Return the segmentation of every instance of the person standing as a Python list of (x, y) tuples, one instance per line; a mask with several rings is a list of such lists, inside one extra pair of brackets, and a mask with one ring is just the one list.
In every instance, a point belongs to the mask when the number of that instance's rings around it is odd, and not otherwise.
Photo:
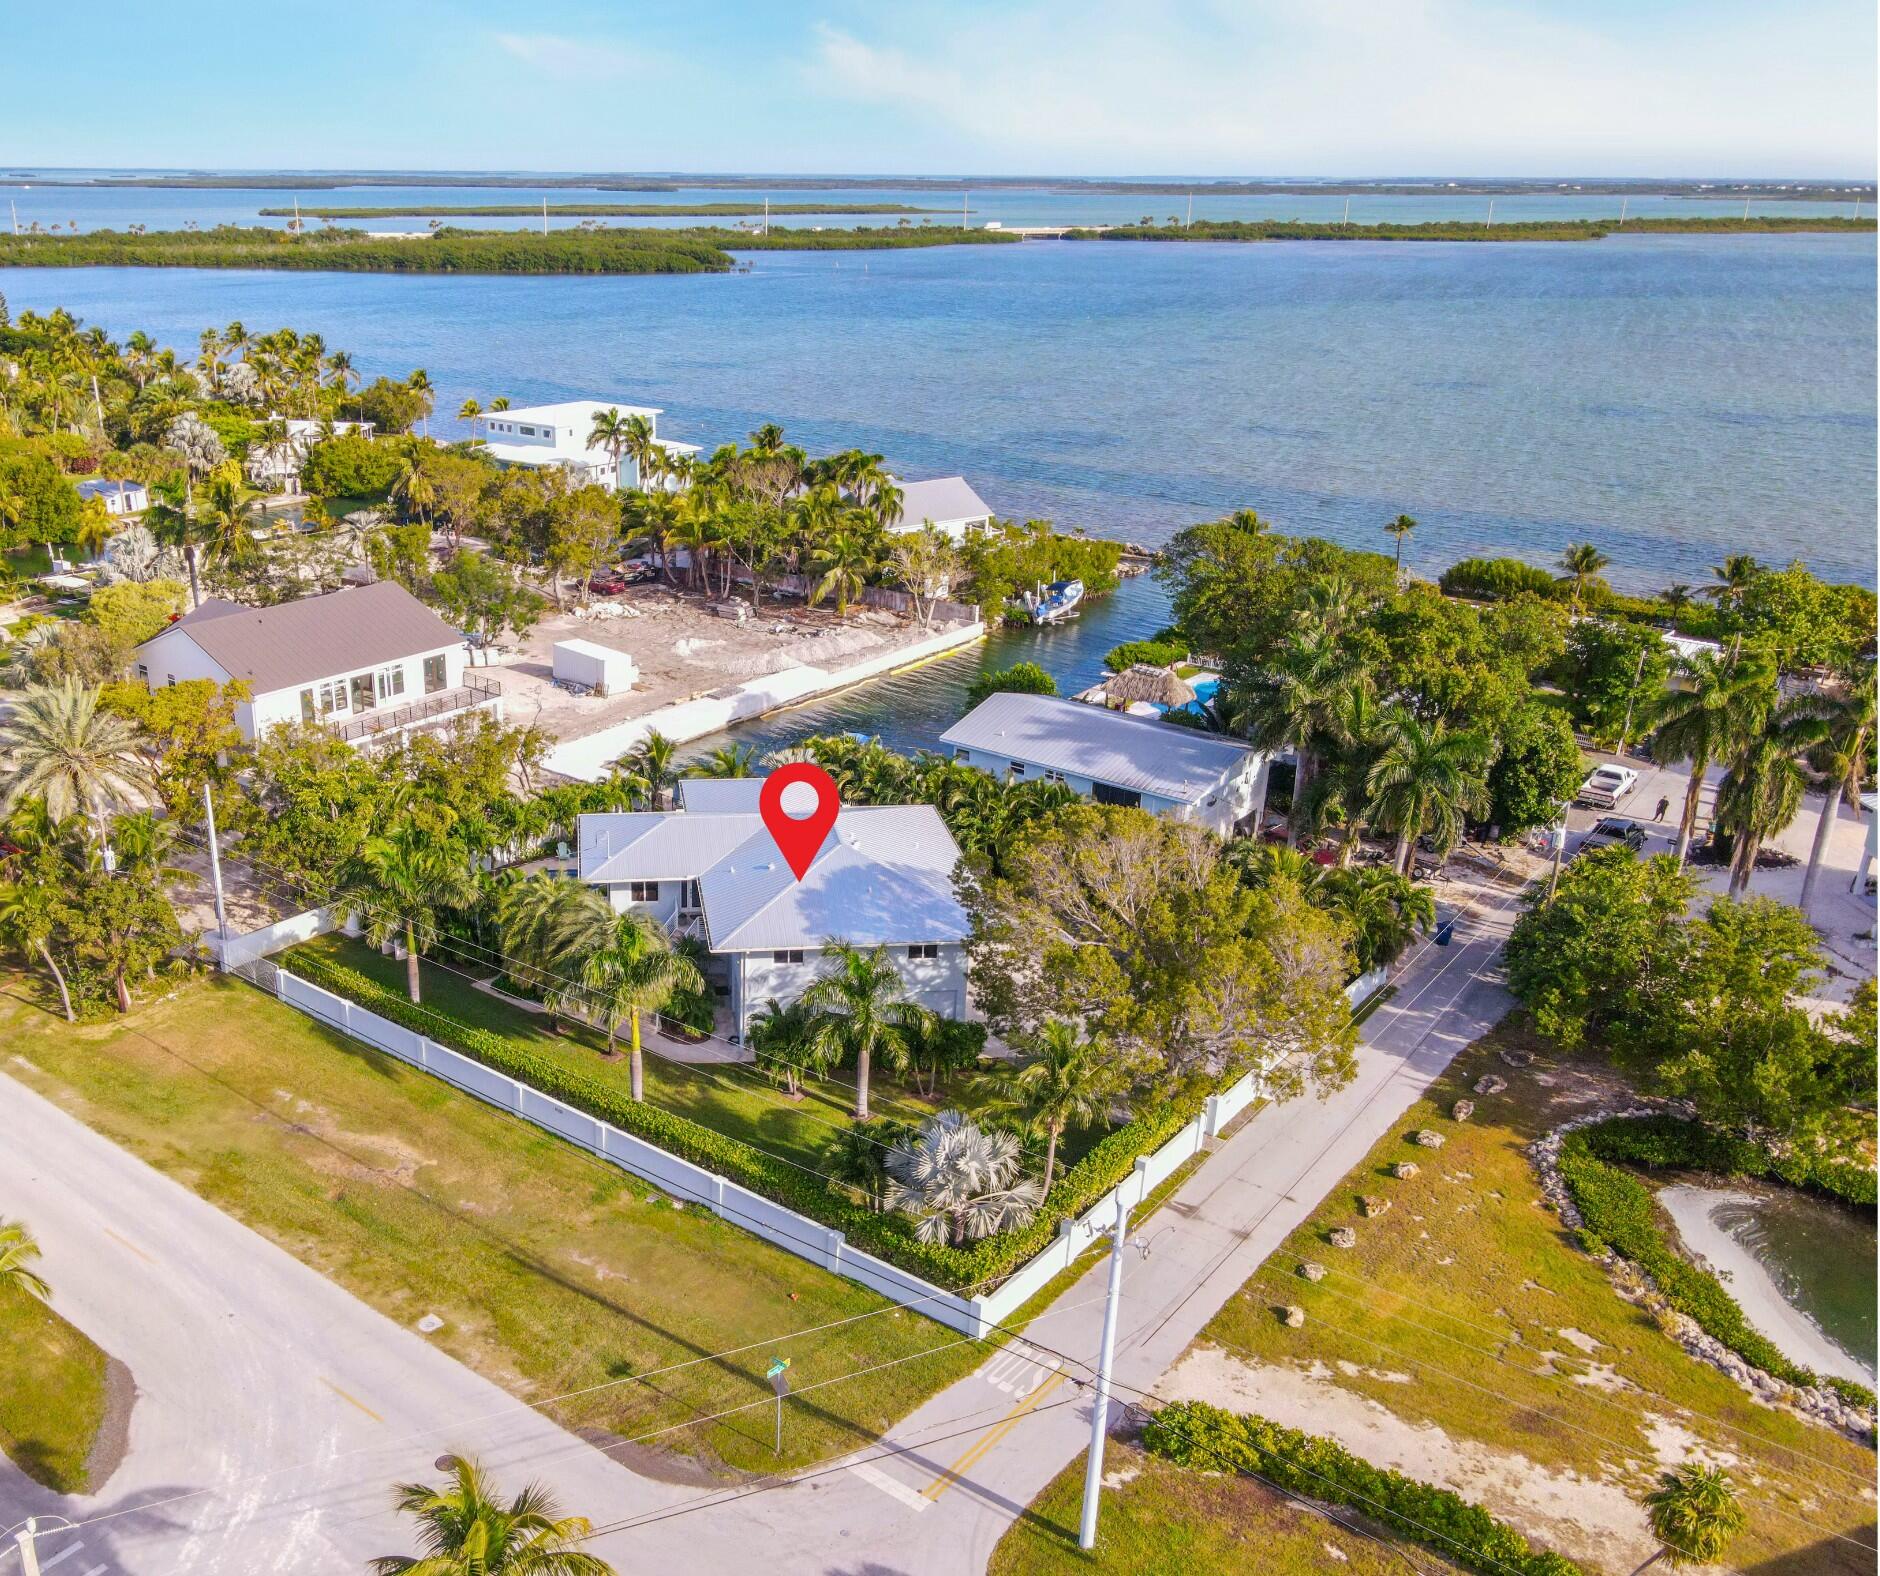
[(1666, 796), (1659, 799), (1654, 815), (1654, 821), (1663, 822), (1670, 805), (1670, 798)]

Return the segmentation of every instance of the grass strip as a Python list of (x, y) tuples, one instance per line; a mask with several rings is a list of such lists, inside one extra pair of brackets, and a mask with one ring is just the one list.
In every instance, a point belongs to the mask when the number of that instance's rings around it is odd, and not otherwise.
[(106, 1410), (106, 1354), (50, 1306), (18, 1289), (0, 1286), (0, 1451), (36, 1483), (59, 1493), (81, 1493), (89, 1490), (88, 1460)]

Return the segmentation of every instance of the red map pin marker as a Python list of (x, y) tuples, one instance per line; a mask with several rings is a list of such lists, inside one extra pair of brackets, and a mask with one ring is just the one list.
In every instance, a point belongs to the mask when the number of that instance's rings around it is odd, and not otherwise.
[[(768, 775), (760, 791), (758, 811), (798, 882), (802, 880), (837, 817), (840, 802), (838, 786), (826, 771), (812, 763), (800, 762), (783, 766)], [(783, 809), (783, 792), (797, 782), (810, 785), (818, 795), (816, 805), (808, 815), (798, 818)]]

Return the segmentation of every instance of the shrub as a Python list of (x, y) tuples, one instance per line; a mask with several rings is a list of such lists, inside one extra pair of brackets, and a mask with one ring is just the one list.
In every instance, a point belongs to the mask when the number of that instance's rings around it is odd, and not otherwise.
[(1005, 669), (986, 672), (973, 679), (968, 685), (967, 694), (969, 705), (976, 706), (993, 694), (1007, 692), (1051, 696), (1058, 694), (1054, 676), (1037, 664), (1025, 660)]
[(1516, 558), (1503, 557), (1494, 559), (1472, 558), (1461, 560), (1443, 572), (1438, 582), (1444, 594), (1488, 600), (1506, 600), (1526, 591), (1548, 598), (1556, 594), (1555, 578), (1549, 571)]
[(1321, 1503), (1344, 1504), (1454, 1562), (1497, 1576), (1576, 1576), (1581, 1568), (1558, 1554), (1533, 1549), (1521, 1534), (1460, 1496), (1359, 1459), (1334, 1441), (1284, 1427), (1258, 1416), (1234, 1414), (1199, 1401), (1165, 1405), (1146, 1425), (1142, 1443), (1151, 1452), (1179, 1466), (1205, 1471), (1234, 1470), (1254, 1475), (1287, 1492)]
[(1175, 640), (1152, 639), (1125, 642), (1111, 649), (1104, 658), (1105, 665), (1113, 672), (1120, 673), (1132, 665), (1138, 663), (1161, 667), (1170, 667), (1186, 661), (1188, 653), (1187, 643)]

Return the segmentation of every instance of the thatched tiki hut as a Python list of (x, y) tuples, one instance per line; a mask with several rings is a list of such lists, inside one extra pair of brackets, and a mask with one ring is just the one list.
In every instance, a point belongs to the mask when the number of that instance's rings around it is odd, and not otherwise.
[(1196, 692), (1170, 668), (1138, 663), (1105, 680), (1103, 685), (1108, 705), (1121, 710), (1140, 701), (1169, 708), (1185, 706), (1196, 699)]

